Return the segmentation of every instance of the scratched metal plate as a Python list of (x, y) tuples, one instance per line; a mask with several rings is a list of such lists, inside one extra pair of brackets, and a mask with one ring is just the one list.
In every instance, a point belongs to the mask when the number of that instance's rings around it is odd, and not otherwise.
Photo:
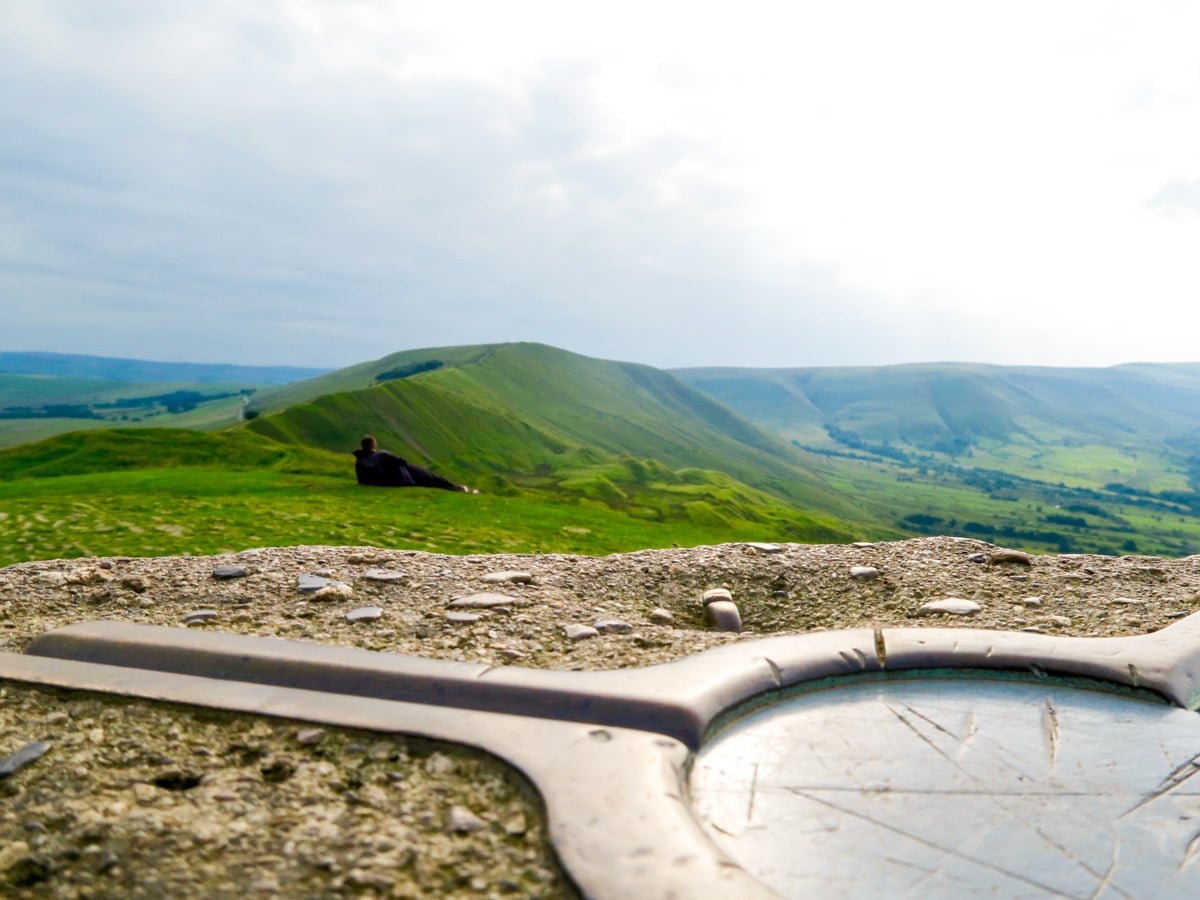
[(863, 683), (801, 695), (733, 724), (700, 752), (689, 778), (694, 808), (716, 843), (748, 870), (784, 897), (1200, 897), (1200, 777), (1200, 715), (1130, 696), (1044, 682), (964, 677)]

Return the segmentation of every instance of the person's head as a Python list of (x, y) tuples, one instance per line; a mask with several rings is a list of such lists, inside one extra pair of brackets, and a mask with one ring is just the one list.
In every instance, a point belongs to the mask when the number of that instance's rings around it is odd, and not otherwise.
[(364, 451), (373, 452), (377, 450), (377, 443), (375, 437), (371, 435), (365, 435), (361, 441), (361, 447)]

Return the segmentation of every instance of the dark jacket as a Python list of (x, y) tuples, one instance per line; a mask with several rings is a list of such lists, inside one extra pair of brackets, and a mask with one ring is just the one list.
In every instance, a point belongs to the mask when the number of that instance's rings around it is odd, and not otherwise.
[(382, 486), (415, 486), (416, 483), (409, 471), (407, 461), (386, 451), (377, 450), (373, 452), (362, 449), (358, 449), (353, 452), (356, 459), (355, 468), (357, 480), (360, 485)]

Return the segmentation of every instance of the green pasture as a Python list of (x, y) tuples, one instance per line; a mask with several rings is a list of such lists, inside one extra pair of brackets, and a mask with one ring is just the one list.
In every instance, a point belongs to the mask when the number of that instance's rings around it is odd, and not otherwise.
[(208, 555), (262, 546), (317, 545), (361, 545), (457, 554), (554, 552), (595, 555), (654, 547), (687, 546), (743, 540), (786, 540), (787, 522), (774, 527), (694, 515), (665, 520), (653, 506), (619, 513), (598, 501), (566, 497), (470, 495), (437, 490), (363, 488), (351, 476), (292, 474), (275, 471), (222, 471), (192, 468), (172, 468), (0, 481), (0, 566), (28, 560), (98, 556)]
[(523, 478), (481, 473), (469, 480), (484, 491), (477, 496), (439, 490), (362, 488), (355, 483), (352, 456), (277, 442), (245, 430), (211, 433), (170, 429), (122, 429), (74, 432), (0, 452), (0, 565), (26, 560), (96, 556), (198, 555), (277, 545), (363, 545), (453, 553), (558, 552), (594, 555), (652, 547), (689, 546), (746, 540), (811, 541), (847, 539), (851, 534), (836, 519), (810, 516), (719, 473), (696, 470), (675, 471), (649, 461), (625, 460)]
[(1157, 501), (1139, 505), (1135, 499), (1099, 493), (1088, 487), (1039, 480), (1026, 476), (1006, 482), (980, 470), (953, 472), (924, 470), (890, 462), (842, 459), (831, 459), (819, 471), (834, 488), (860, 498), (863, 519), (890, 524), (902, 532), (966, 536), (1033, 552), (1078, 552), (1117, 555), (1140, 553), (1176, 557), (1200, 552), (1200, 518), (1180, 505)]

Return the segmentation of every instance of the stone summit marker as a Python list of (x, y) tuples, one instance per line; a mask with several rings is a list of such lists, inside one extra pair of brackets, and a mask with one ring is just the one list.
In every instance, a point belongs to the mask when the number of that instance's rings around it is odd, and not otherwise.
[(479, 665), (264, 638), (109, 622), (71, 624), (37, 638), (26, 654), (0, 654), (0, 676), (8, 680), (110, 693), (452, 741), (484, 749), (524, 771), (546, 802), (551, 838), (565, 870), (584, 895), (597, 898), (668, 897), (856, 896), (866, 891), (885, 896), (1197, 896), (1200, 888), (1200, 727), (1200, 619), (1200, 613), (1150, 635), (1094, 639), (953, 629), (861, 629), (744, 641), (659, 666), (601, 672), (548, 671)]

